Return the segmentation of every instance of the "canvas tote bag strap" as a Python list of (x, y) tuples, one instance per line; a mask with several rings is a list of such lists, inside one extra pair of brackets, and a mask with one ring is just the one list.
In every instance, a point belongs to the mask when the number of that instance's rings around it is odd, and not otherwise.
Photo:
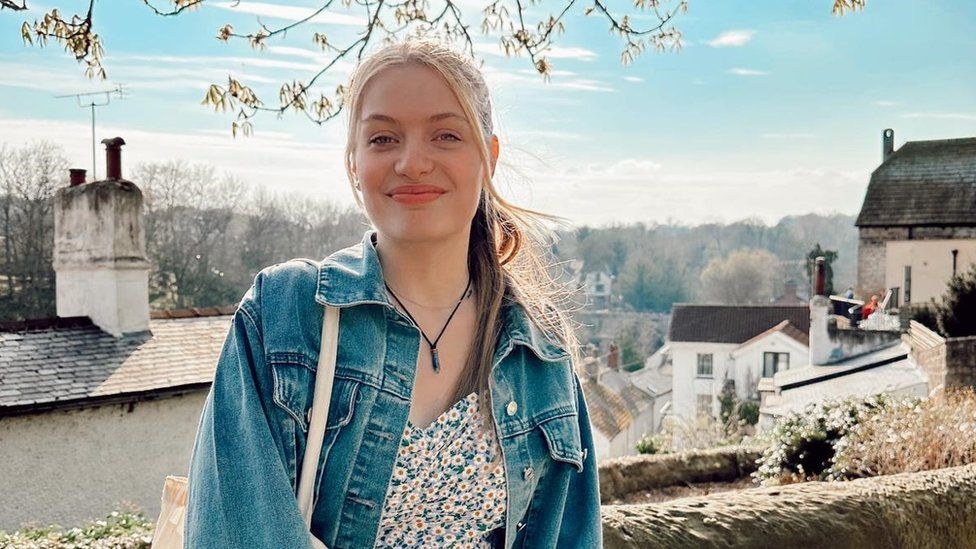
[(306, 449), (303, 459), (301, 477), (297, 498), (307, 528), (311, 528), (313, 487), (324, 437), (333, 384), (338, 343), (339, 309), (332, 306), (326, 305), (324, 313), (319, 360), (317, 368), (314, 395)]

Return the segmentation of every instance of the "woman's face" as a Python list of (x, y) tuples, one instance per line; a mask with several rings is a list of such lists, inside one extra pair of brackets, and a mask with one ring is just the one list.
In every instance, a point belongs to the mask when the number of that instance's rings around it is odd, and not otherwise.
[[(473, 132), (457, 99), (441, 76), (432, 69), (418, 64), (387, 68), (375, 75), (363, 91), (355, 149), (351, 163), (352, 173), (359, 181), (367, 213), (379, 232), (399, 240), (420, 241), (442, 239), (462, 232), (466, 235), (477, 208), (485, 171), (479, 150), (480, 132)], [(497, 151), (497, 141), (493, 135), (491, 167), (493, 172)]]

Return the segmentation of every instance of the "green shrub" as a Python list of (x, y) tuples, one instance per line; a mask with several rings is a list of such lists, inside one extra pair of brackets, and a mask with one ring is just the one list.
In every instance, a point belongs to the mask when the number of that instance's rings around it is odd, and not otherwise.
[(665, 453), (662, 439), (656, 435), (649, 435), (645, 434), (636, 444), (636, 449), (639, 454), (654, 454)]

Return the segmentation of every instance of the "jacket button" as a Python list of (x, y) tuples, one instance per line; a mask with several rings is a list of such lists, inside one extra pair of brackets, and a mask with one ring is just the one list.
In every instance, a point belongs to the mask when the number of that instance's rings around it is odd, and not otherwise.
[(526, 467), (524, 470), (523, 475), (526, 480), (528, 480), (532, 478), (534, 473), (534, 471), (532, 467)]
[(518, 522), (516, 526), (516, 530), (519, 531), (523, 530), (525, 527), (525, 523), (523, 522)]
[(517, 413), (518, 407), (517, 403), (515, 401), (511, 401), (507, 404), (506, 411), (509, 416), (513, 416)]
[(583, 461), (585, 461), (587, 457), (588, 452), (588, 448), (584, 448), (583, 451)]
[(308, 424), (310, 423), (312, 410), (310, 407), (306, 412), (305, 417), (307, 425)]

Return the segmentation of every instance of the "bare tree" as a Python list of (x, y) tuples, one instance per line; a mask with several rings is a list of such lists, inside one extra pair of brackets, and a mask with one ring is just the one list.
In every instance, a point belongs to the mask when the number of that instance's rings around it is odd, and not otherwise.
[(227, 271), (235, 266), (235, 254), (229, 232), (231, 221), (239, 211), (247, 189), (244, 184), (231, 178), (216, 176), (213, 166), (189, 165), (184, 162), (172, 162), (163, 164), (148, 164), (137, 166), (132, 177), (143, 191), (147, 245), (147, 253), (153, 265), (149, 296), (155, 307), (188, 307), (232, 303), (239, 297), (235, 284), (229, 280), (223, 281)]
[(732, 252), (725, 258), (716, 258), (710, 261), (701, 274), (702, 291), (706, 300), (727, 304), (744, 304), (768, 301), (772, 294), (772, 281), (776, 279), (779, 262), (778, 258), (769, 251), (756, 249), (748, 250), (744, 249)]
[[(325, 93), (318, 84), (341, 60), (349, 58), (361, 59), (368, 46), (378, 41), (388, 41), (405, 34), (436, 35), (453, 42), (461, 42), (470, 55), (475, 56), (471, 25), (464, 22), (465, 11), (456, 0), (341, 0), (341, 6), (362, 8), (363, 26), (355, 38), (338, 44), (325, 34), (314, 31), (311, 36), (313, 46), (328, 54), (330, 59), (317, 71), (305, 79), (296, 79), (279, 86), (279, 106), (267, 106), (249, 86), (229, 75), (226, 85), (210, 84), (203, 101), (217, 109), (237, 112), (231, 128), (235, 136), (239, 129), (247, 136), (252, 132), (252, 118), (260, 112), (283, 113), (290, 110), (302, 113), (315, 123), (321, 124), (335, 117), (342, 109), (343, 85)], [(656, 51), (679, 50), (682, 44), (682, 34), (674, 25), (675, 18), (688, 10), (688, 0), (635, 0), (632, 8), (612, 10), (606, 0), (561, 0), (550, 10), (537, 11), (541, 4), (538, 0), (488, 0), (481, 12), (479, 30), (484, 35), (495, 34), (506, 55), (525, 55), (538, 73), (548, 80), (552, 67), (547, 54), (555, 43), (556, 36), (564, 32), (566, 15), (575, 7), (585, 14), (604, 18), (610, 32), (622, 40), (621, 63), (628, 64), (650, 47)], [(39, 20), (22, 23), (21, 34), (25, 43), (43, 45), (51, 38), (61, 45), (80, 63), (85, 63), (88, 77), (106, 78), (101, 37), (95, 32), (94, 13), (95, 0), (89, 0), (87, 10), (67, 17), (54, 7)], [(336, 5), (335, 0), (324, 0), (305, 17), (274, 29), (260, 22), (255, 30), (240, 33), (227, 23), (217, 30), (217, 37), (222, 41), (245, 40), (254, 48), (263, 48), (272, 37), (282, 37)], [(149, 10), (159, 16), (174, 16), (201, 6), (204, 0), (167, 0), (165, 9), (158, 7), (150, 0), (142, 0)], [(865, 0), (832, 0), (832, 12), (838, 15), (864, 8)], [(0, 10), (27, 10), (27, 1), (0, 0)], [(648, 16), (651, 22), (645, 26), (635, 22)]]
[(60, 148), (49, 142), (36, 142), (17, 149), (0, 143), (0, 239), (2, 243), (2, 256), (0, 262), (0, 301), (3, 318), (14, 319), (55, 315), (54, 291), (54, 274), (52, 263), (54, 236), (53, 195), (67, 172), (67, 162)]

